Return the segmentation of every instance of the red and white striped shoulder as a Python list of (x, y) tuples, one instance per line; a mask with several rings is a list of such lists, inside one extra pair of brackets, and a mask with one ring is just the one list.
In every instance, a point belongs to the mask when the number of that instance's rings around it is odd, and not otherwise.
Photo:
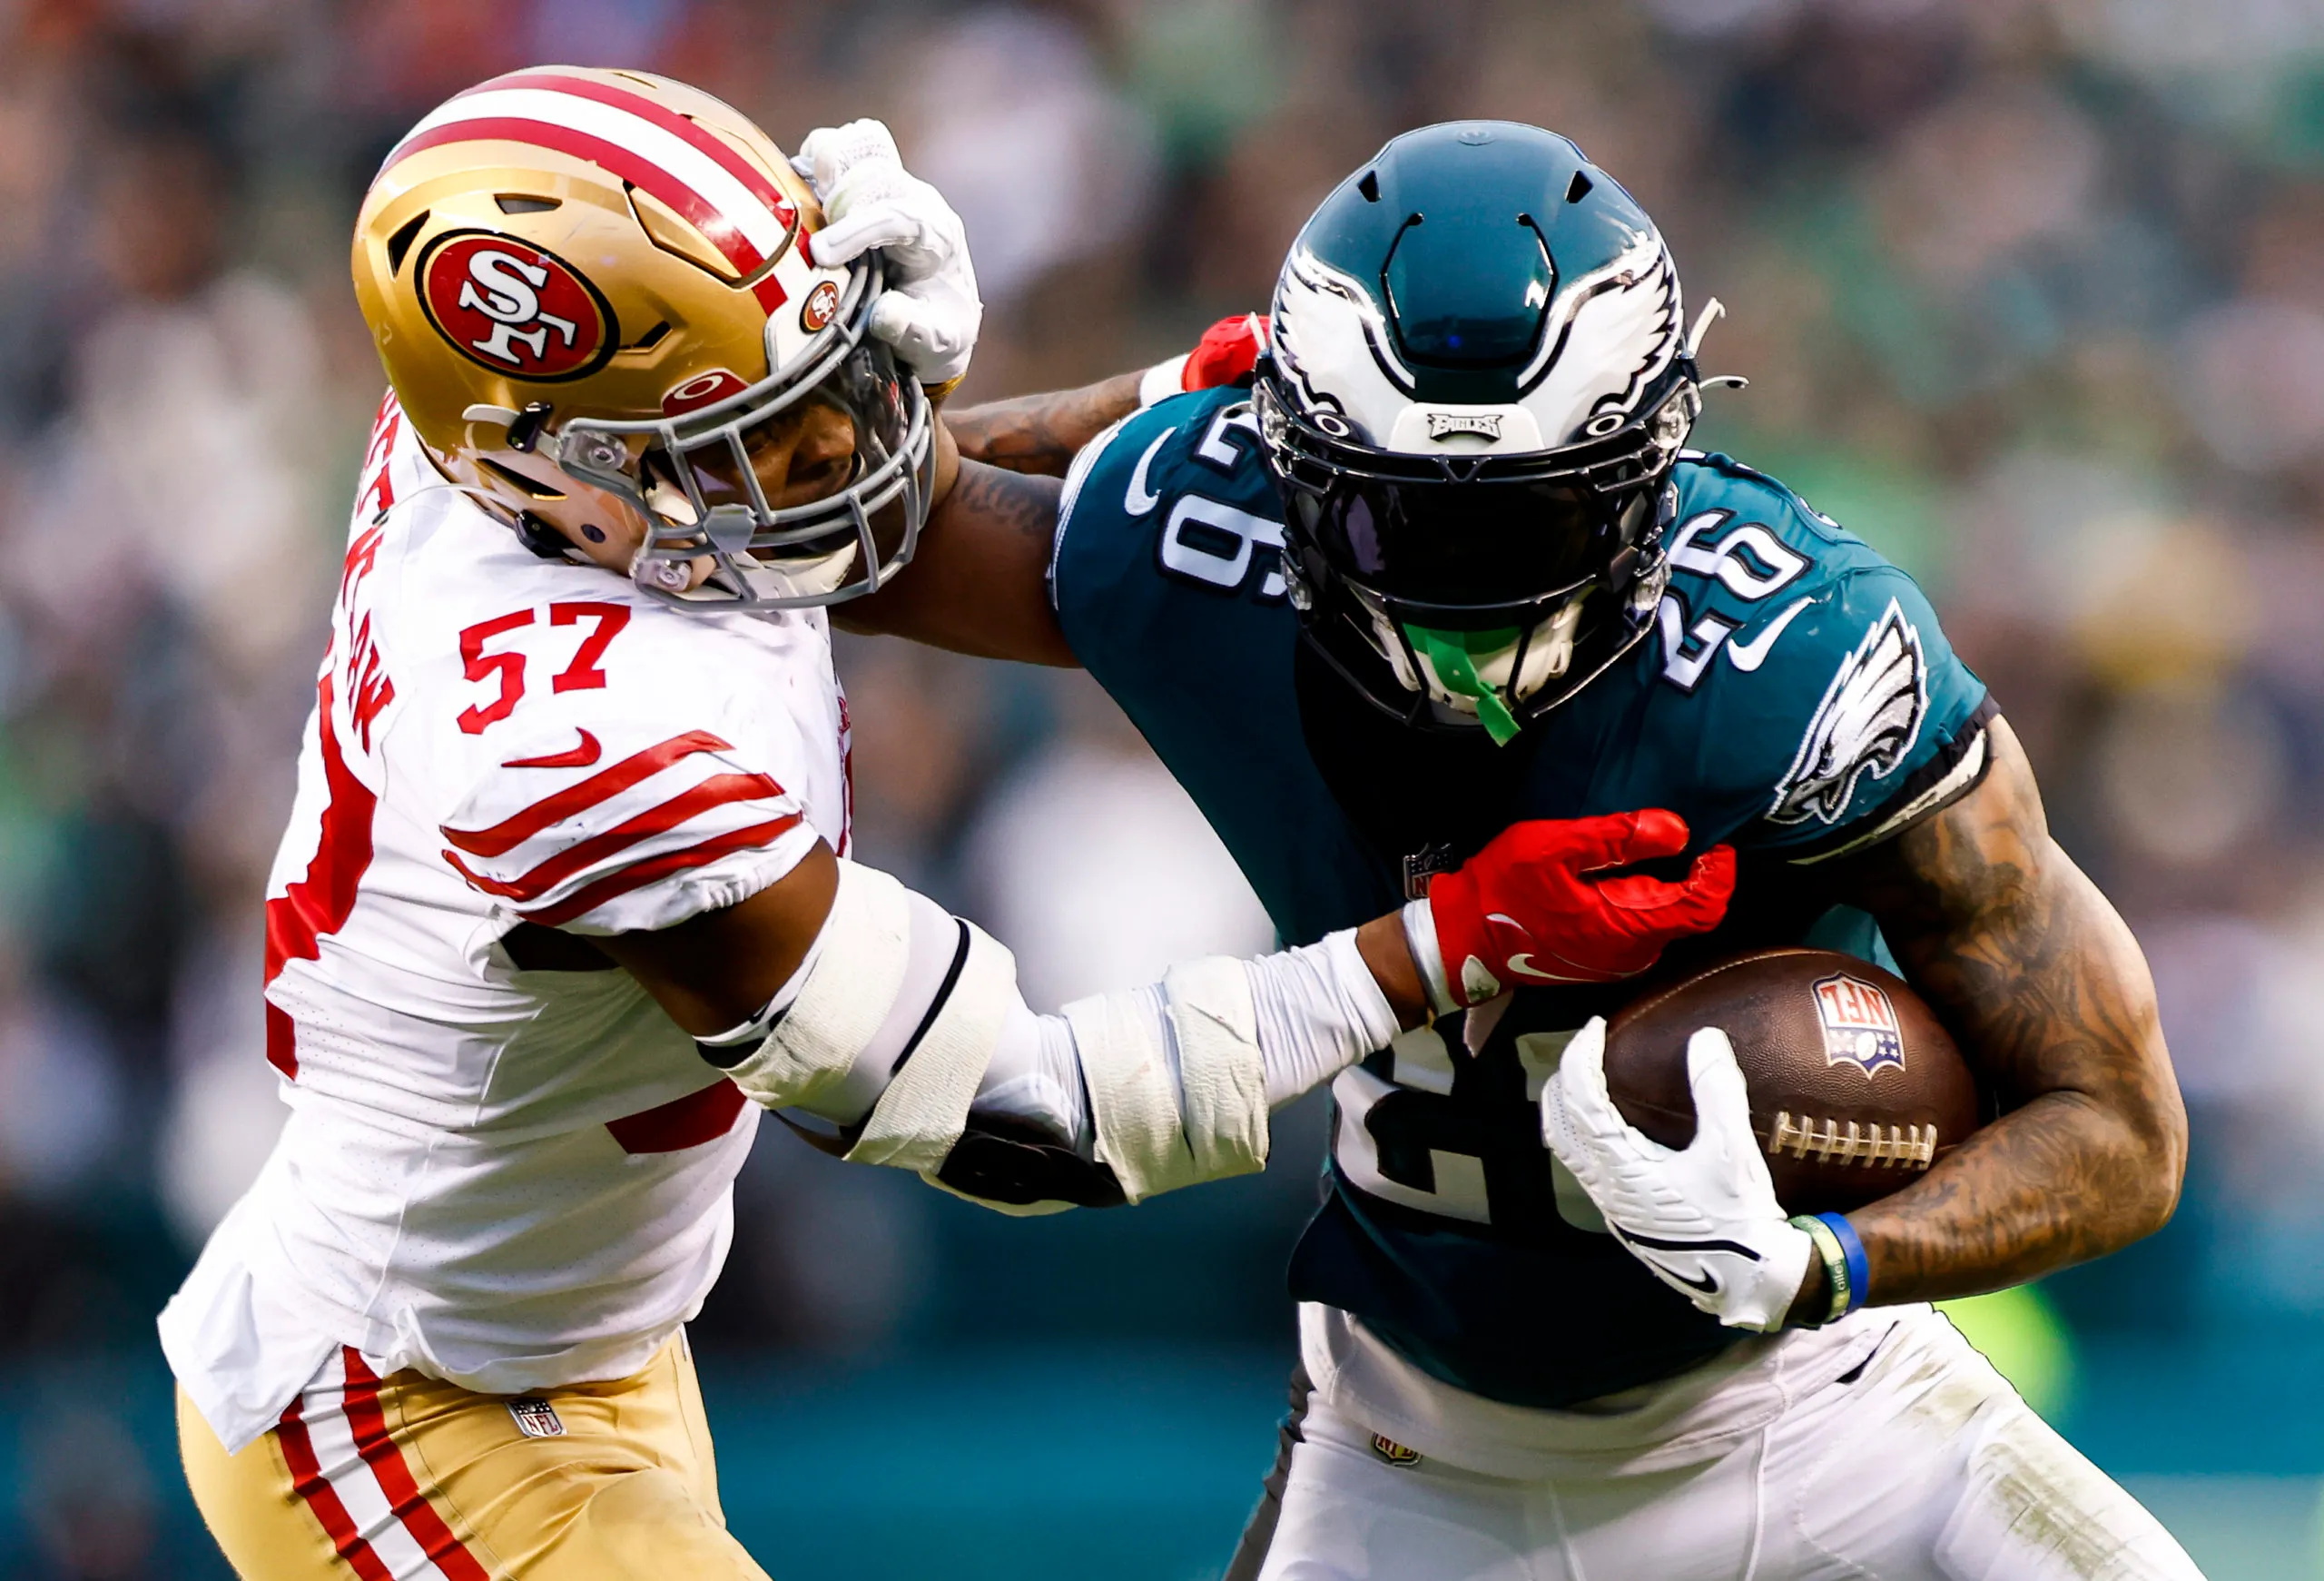
[(657, 929), (737, 902), (776, 881), (806, 855), (818, 836), (804, 818), (801, 796), (784, 785), (763, 754), (715, 730), (615, 715), (576, 726), (565, 715), (494, 736), (495, 760), (441, 824), (442, 859), (500, 911), (539, 924), (596, 934)]

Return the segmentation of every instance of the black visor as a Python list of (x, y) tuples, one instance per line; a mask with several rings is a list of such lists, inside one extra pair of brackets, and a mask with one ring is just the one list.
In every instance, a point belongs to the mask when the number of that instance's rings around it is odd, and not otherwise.
[(1622, 544), (1620, 497), (1610, 498), (1580, 479), (1451, 483), (1340, 477), (1318, 492), (1295, 491), (1292, 503), (1307, 535), (1346, 579), (1392, 598), (1447, 606), (1504, 606), (1571, 588), (1602, 571)]

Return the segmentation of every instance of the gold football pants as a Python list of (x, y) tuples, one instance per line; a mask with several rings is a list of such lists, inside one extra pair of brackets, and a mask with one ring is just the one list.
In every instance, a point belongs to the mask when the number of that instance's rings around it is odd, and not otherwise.
[(692, 1359), (681, 1335), (633, 1378), (514, 1397), (478, 1395), (409, 1370), (377, 1378), (356, 1351), (343, 1350), (265, 1436), (231, 1457), (181, 1390), (177, 1403), (182, 1457), (195, 1499), (211, 1530), (243, 1581), (623, 1581), (625, 1577), (766, 1581), (765, 1574), (726, 1531), (716, 1489), (713, 1451)]

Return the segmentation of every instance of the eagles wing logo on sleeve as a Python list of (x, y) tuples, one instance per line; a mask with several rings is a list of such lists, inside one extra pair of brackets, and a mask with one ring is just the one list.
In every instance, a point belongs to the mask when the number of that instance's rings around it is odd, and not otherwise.
[(1839, 668), (1809, 725), (1766, 815), (1772, 823), (1790, 825), (1815, 819), (1835, 824), (1847, 808), (1858, 782), (1866, 773), (1878, 779), (1892, 774), (1912, 751), (1927, 706), (1926, 669), (1919, 635), (1894, 599)]

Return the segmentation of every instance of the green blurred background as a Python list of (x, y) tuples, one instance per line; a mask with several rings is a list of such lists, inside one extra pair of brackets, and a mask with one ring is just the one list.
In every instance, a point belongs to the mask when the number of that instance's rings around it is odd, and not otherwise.
[[(1263, 306), (1287, 240), (1322, 193), (1396, 130), (1443, 117), (1516, 116), (1571, 133), (1664, 224), (1695, 304), (1725, 299), (1709, 363), (1754, 382), (1716, 400), (1701, 439), (1778, 474), (1915, 572), (2029, 746), (2062, 838), (2117, 899), (2152, 954), (2194, 1124), (2187, 1201), (2169, 1230), (2122, 1257), (1958, 1314), (2052, 1418), (2151, 1502), (2221, 1581), (2324, 1576), (2324, 6), (2314, 0), (1064, 0), (1009, 5), (881, 0), (0, 0), (0, 1576), (109, 1578), (222, 1574), (182, 1491), (151, 1316), (269, 1145), (281, 1112), (261, 1052), (259, 898), (282, 820), (352, 473), (381, 381), (345, 282), (345, 243), (358, 193), (392, 138), (441, 96), (499, 70), (546, 60), (652, 67), (705, 85), (793, 143), (814, 124), (879, 114), (966, 216), (991, 312), (966, 401), (1086, 380), (1175, 351), (1217, 314)], [(991, 1219), (882, 1171), (844, 1171), (770, 1130), (742, 1181), (734, 1263), (696, 1331), (734, 1522), (778, 1576), (1196, 1578), (1222, 1564), (1267, 1461), (1291, 1349), (1282, 1262), (1313, 1194), (1322, 1122), (1311, 1105), (1286, 1123), (1271, 1174), (1120, 1214), (1027, 1223)], [(1037, 1004), (1145, 977), (1187, 952), (1265, 947), (1266, 924), (1197, 818), (1106, 702), (1076, 680), (855, 642), (841, 657), (855, 714), (860, 853), (989, 924), (1015, 946)]]

